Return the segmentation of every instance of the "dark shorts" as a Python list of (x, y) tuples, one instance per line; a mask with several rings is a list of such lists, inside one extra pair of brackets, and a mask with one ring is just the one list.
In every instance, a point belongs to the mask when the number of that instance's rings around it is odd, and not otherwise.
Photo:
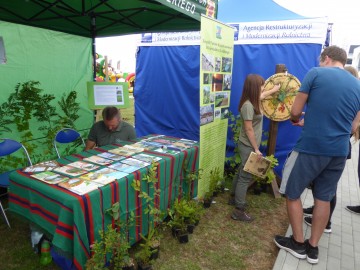
[(336, 194), (337, 184), (341, 176), (345, 166), (346, 161), (346, 157), (333, 157), (312, 155), (303, 153), (299, 153), (291, 170), (288, 181), (286, 185), (286, 196), (291, 200), (299, 199), (306, 187), (313, 183), (313, 192), (314, 198), (323, 201), (331, 201), (335, 194)]

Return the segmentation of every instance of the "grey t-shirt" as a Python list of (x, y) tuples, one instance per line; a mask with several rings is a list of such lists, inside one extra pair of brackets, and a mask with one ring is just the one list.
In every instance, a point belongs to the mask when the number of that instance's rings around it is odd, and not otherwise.
[(244, 126), (244, 121), (252, 121), (252, 125), (254, 130), (257, 146), (260, 146), (262, 134), (263, 114), (255, 114), (254, 108), (251, 102), (247, 100), (248, 101), (245, 101), (241, 108), (240, 113), (242, 124), (242, 126), (239, 138), (240, 142), (241, 142), (246, 145), (252, 147), (252, 146), (246, 134)]
[(89, 133), (88, 139), (95, 142), (97, 146), (102, 146), (110, 144), (118, 143), (120, 141), (126, 141), (131, 140), (136, 138), (136, 135), (134, 127), (128, 123), (122, 121), (118, 127), (115, 131), (109, 131), (105, 125), (104, 121), (102, 120), (97, 122), (92, 126), (92, 127)]

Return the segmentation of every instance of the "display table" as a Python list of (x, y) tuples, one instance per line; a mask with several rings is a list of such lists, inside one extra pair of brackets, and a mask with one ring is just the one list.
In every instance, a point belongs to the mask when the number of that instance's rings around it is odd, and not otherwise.
[[(99, 238), (99, 231), (104, 229), (108, 224), (113, 222), (112, 217), (105, 213), (114, 203), (119, 202), (121, 220), (126, 221), (130, 213), (134, 212), (136, 219), (136, 226), (131, 227), (129, 239), (132, 244), (140, 240), (140, 233), (146, 235), (148, 230), (148, 216), (143, 213), (145, 201), (138, 197), (138, 193), (130, 186), (134, 179), (140, 180), (147, 172), (147, 168), (145, 167), (98, 189), (81, 196), (55, 184), (51, 185), (37, 180), (21, 170), (17, 170), (10, 175), (9, 204), (10, 210), (24, 217), (41, 228), (52, 237), (52, 244), (55, 249), (72, 262), (71, 268), (78, 269), (83, 269), (86, 262), (91, 255), (90, 245)], [(184, 170), (198, 170), (198, 144), (193, 146), (174, 155), (147, 150), (143, 152), (161, 157), (158, 168), (159, 187), (161, 191), (160, 200), (155, 204), (162, 210), (166, 211), (181, 194), (181, 189), (187, 189), (184, 179)], [(121, 142), (121, 144), (111, 145), (69, 156), (56, 160), (63, 165), (130, 143), (130, 142)], [(148, 185), (142, 180), (141, 189), (148, 192)], [(196, 195), (197, 183), (193, 183), (191, 188)]]

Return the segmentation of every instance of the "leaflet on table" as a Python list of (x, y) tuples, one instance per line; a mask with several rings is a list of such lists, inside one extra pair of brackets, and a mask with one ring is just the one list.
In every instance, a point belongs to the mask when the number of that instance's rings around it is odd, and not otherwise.
[(110, 183), (116, 180), (117, 179), (113, 177), (108, 174), (103, 174), (96, 172), (89, 172), (89, 173), (82, 175), (79, 178), (88, 182), (93, 182), (101, 185), (105, 185)]
[(152, 150), (156, 152), (168, 154), (175, 155), (179, 154), (182, 151), (178, 149), (175, 150), (174, 148), (171, 149), (163, 147), (162, 147)]
[(156, 148), (161, 147), (164, 145), (161, 143), (149, 141), (141, 141), (141, 143), (148, 147)]
[(91, 156), (83, 159), (83, 161), (90, 162), (101, 165), (107, 165), (113, 162), (113, 160), (104, 158), (97, 155), (93, 155), (95, 156)]
[(139, 145), (132, 144), (131, 145), (127, 145), (123, 146), (123, 148), (129, 151), (137, 153), (143, 152), (145, 149), (142, 147), (137, 146)]
[(132, 166), (124, 163), (118, 162), (119, 163), (114, 163), (108, 166), (111, 168), (122, 172), (128, 173), (128, 174), (138, 170), (142, 167), (134, 166)]
[(146, 162), (150, 164), (153, 162), (151, 161), (158, 161), (162, 159), (161, 157), (153, 156), (147, 154), (141, 153), (140, 154), (134, 155), (133, 158), (141, 161)]
[(60, 167), (54, 169), (54, 171), (70, 176), (76, 177), (77, 176), (87, 173), (88, 171), (78, 168), (67, 165)]
[(22, 170), (25, 172), (39, 172), (50, 171), (57, 167), (61, 166), (60, 165), (56, 160), (49, 160), (51, 161), (46, 161), (39, 163), (33, 165), (25, 168)]
[(120, 147), (118, 148), (117, 148), (109, 150), (110, 153), (112, 153), (123, 156), (128, 157), (126, 156), (131, 156), (135, 154), (135, 152), (129, 151), (121, 147)]
[(74, 167), (88, 171), (91, 171), (99, 168), (99, 166), (89, 163), (81, 161), (75, 161), (77, 162), (73, 162), (66, 165)]
[(126, 157), (112, 153), (108, 152), (104, 152), (100, 154), (98, 154), (98, 156), (103, 158), (108, 159), (115, 161), (119, 161), (125, 158), (126, 158)]
[(70, 178), (67, 177), (50, 171), (44, 171), (46, 172), (35, 173), (37, 174), (32, 174), (31, 177), (32, 177), (47, 183), (50, 184), (56, 184)]
[(93, 181), (98, 183), (105, 184), (104, 185), (113, 181), (116, 179), (120, 179), (128, 175), (128, 173), (121, 172), (117, 170), (113, 169), (109, 167), (105, 167), (101, 169), (78, 177), (87, 181)]
[(150, 165), (150, 163), (139, 160), (132, 158), (128, 158), (121, 161), (121, 162), (131, 166), (135, 166), (140, 168), (145, 167)]
[(141, 142), (138, 142), (134, 144), (131, 145), (134, 147), (141, 148), (145, 150), (151, 150), (155, 148), (156, 147), (148, 145), (145, 143), (142, 142), (144, 141), (139, 141)]
[(71, 178), (73, 179), (69, 179), (58, 184), (60, 186), (69, 190), (80, 195), (83, 195), (97, 189), (99, 187), (103, 185), (93, 182), (88, 182), (82, 179), (78, 178)]

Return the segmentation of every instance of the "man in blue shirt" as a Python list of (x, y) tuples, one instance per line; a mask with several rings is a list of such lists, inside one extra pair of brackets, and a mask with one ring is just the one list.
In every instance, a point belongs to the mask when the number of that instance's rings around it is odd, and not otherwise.
[[(299, 259), (304, 259), (313, 264), (318, 263), (318, 243), (328, 222), (330, 207), (329, 203), (336, 193), (336, 187), (344, 168), (349, 149), (349, 135), (355, 131), (354, 121), (360, 110), (360, 82), (343, 68), (347, 59), (346, 51), (336, 46), (331, 46), (324, 49), (320, 57), (320, 67), (313, 68), (306, 74), (291, 110), (291, 121), (294, 125), (303, 127), (300, 137), (296, 144), (292, 153), (289, 158), (293, 163), (288, 169), (288, 179), (285, 192), (287, 199), (288, 214), (293, 233), (291, 237), (276, 236), (274, 240), (277, 246), (289, 252)], [(315, 204), (313, 214), (310, 239), (305, 240), (303, 233), (303, 210), (300, 195), (313, 182), (313, 191)], [(301, 119), (305, 105), (306, 109), (305, 118)]]

